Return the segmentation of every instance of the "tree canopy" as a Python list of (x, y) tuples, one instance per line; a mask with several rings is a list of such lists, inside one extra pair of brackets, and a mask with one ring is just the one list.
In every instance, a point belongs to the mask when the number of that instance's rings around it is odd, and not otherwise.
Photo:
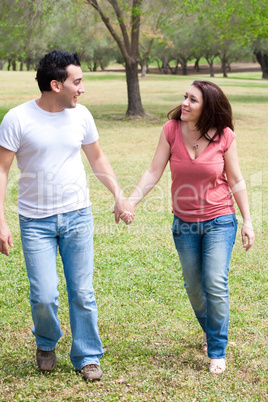
[(126, 114), (132, 117), (146, 114), (142, 105), (139, 87), (138, 71), (141, 65), (144, 77), (149, 59), (155, 58), (162, 72), (178, 73), (181, 65), (183, 74), (187, 74), (187, 63), (194, 60), (197, 69), (200, 57), (205, 57), (209, 65), (211, 75), (213, 75), (213, 64), (216, 57), (221, 59), (223, 75), (227, 76), (227, 70), (231, 62), (248, 57), (255, 57), (263, 72), (263, 78), (268, 78), (268, 3), (260, 0), (180, 0), (26, 0), (0, 0), (0, 69), (6, 63), (15, 70), (19, 61), (21, 70), (26, 63), (28, 69), (34, 68), (44, 53), (57, 48), (72, 51), (77, 51), (90, 70), (103, 69), (113, 60), (120, 60), (125, 67), (128, 96), (128, 106)]

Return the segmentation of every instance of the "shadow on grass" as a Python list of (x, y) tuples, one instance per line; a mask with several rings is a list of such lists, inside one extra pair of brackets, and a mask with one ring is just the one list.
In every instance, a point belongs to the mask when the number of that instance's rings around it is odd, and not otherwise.
[(104, 358), (106, 361), (106, 365), (113, 364), (118, 364), (120, 372), (125, 369), (128, 371), (127, 367), (134, 366), (139, 367), (140, 365), (145, 366), (154, 366), (159, 369), (167, 371), (172, 370), (184, 370), (185, 366), (189, 369), (199, 372), (203, 372), (205, 368), (204, 355), (200, 348), (195, 344), (183, 339), (177, 343), (164, 341), (162, 342), (154, 342), (146, 345), (142, 339), (138, 341), (123, 341), (114, 346), (106, 345)]
[[(190, 343), (186, 340), (182, 339), (178, 344), (171, 344), (164, 341), (145, 345), (143, 340), (135, 341), (125, 341), (114, 343), (105, 347), (105, 352), (104, 356), (101, 360), (101, 364), (107, 367), (116, 365), (118, 368), (118, 375), (125, 371), (129, 371), (131, 367), (149, 366), (162, 370), (184, 370), (186, 365), (188, 369), (200, 372), (204, 371), (205, 367), (204, 360), (204, 355), (201, 350), (194, 343)], [(35, 359), (35, 350), (30, 350), (28, 356), (22, 356), (14, 352), (11, 354), (2, 354), (1, 359), (1, 375), (4, 383), (13, 383), (15, 378), (20, 379), (41, 378), (51, 380), (55, 377), (73, 377), (81, 380), (80, 373), (66, 360), (70, 357), (62, 353), (57, 353), (57, 364), (55, 370), (48, 372), (43, 372), (38, 370)]]

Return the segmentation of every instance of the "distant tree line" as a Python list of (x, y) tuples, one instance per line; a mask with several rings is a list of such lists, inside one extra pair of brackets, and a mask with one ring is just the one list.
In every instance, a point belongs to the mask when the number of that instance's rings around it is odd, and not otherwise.
[[(137, 73), (139, 65), (144, 77), (150, 63), (156, 62), (160, 72), (177, 74), (179, 70), (186, 76), (188, 63), (193, 61), (198, 72), (201, 57), (206, 58), (210, 71), (210, 76), (214, 75), (214, 62), (216, 58), (221, 60), (222, 73), (226, 78), (231, 62), (255, 59), (260, 65), (263, 79), (268, 79), (268, 3), (261, 0), (134, 0), (1, 0), (0, 9), (0, 69), (6, 68), (12, 70), (35, 69), (40, 58), (47, 52), (54, 49), (60, 49), (78, 52), (81, 59), (87, 66), (90, 71), (95, 71), (99, 68), (105, 69), (113, 60), (125, 66), (128, 89), (136, 107), (140, 98), (133, 95), (139, 93)], [(140, 107), (129, 114), (144, 114), (140, 102)]]
[[(6, 65), (8, 70), (35, 68), (36, 64), (44, 53), (55, 48), (67, 49), (71, 51), (78, 51), (82, 60), (86, 62), (90, 71), (95, 71), (99, 68), (104, 69), (113, 61), (124, 64), (124, 59), (120, 51), (103, 26), (96, 12), (85, 4), (78, 1), (66, 0), (35, 1), (31, 0), (1, 0), (0, 11), (0, 70)], [(234, 20), (232, 24), (214, 27), (217, 17), (216, 12), (202, 16), (197, 12), (186, 14), (186, 6), (181, 2), (177, 2), (177, 6), (185, 7), (180, 12), (172, 13), (172, 8), (176, 2), (162, 2), (162, 10), (155, 9), (156, 1), (143, 1), (144, 12), (141, 24), (139, 50), (139, 61), (144, 75), (151, 61), (156, 62), (161, 72), (176, 74), (180, 65), (183, 75), (187, 75), (187, 62), (195, 61), (197, 72), (199, 59), (204, 56), (209, 66), (213, 77), (213, 63), (216, 57), (221, 59), (223, 75), (226, 76), (231, 62), (249, 60), (253, 55), (262, 68), (263, 78), (268, 78), (268, 36), (248, 37), (247, 32), (234, 35), (235, 25), (239, 26), (239, 21)]]

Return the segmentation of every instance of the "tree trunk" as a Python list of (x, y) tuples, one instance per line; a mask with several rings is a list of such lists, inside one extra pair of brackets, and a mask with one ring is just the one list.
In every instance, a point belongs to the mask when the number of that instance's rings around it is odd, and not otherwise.
[(268, 79), (268, 53), (265, 53), (259, 50), (255, 50), (254, 53), (259, 64), (260, 64), (263, 75), (262, 74), (262, 79)]
[(158, 69), (161, 74), (161, 68), (160, 61), (157, 57), (156, 61), (158, 68)]
[(146, 60), (142, 62), (142, 64), (141, 77), (144, 78), (146, 77), (147, 69), (147, 67)]
[(197, 58), (195, 62), (194, 69), (195, 70), (198, 72), (200, 71), (199, 62), (200, 58)]
[(128, 104), (128, 108), (126, 114), (126, 116), (134, 118), (140, 117), (146, 114), (142, 106), (142, 104), (140, 94), (138, 74), (138, 63), (134, 63), (130, 65), (130, 66), (126, 64), (126, 78), (127, 82)]
[(214, 73), (213, 62), (210, 62), (209, 65), (210, 77), (214, 77)]
[(180, 60), (180, 63), (182, 67), (182, 75), (185, 75), (186, 77), (187, 73), (187, 61), (183, 60)]
[(168, 60), (166, 56), (164, 56), (163, 60), (162, 69), (164, 74), (168, 74)]
[(125, 23), (124, 16), (125, 12), (124, 3), (120, 4), (117, 0), (106, 0), (112, 7), (116, 16), (120, 30), (119, 30), (113, 25), (111, 20), (102, 7), (101, 8), (97, 0), (86, 0), (89, 5), (96, 9), (105, 25), (116, 42), (120, 50), (125, 61), (128, 99), (128, 108), (125, 116), (134, 117), (140, 117), (146, 114), (142, 106), (140, 94), (138, 74), (139, 48), (139, 39), (140, 25), (142, 0), (132, 0), (132, 8), (130, 20), (131, 32), (128, 32), (128, 28), (129, 22)]
[(228, 77), (227, 72), (227, 61), (225, 56), (224, 54), (221, 58), (222, 63), (222, 67), (223, 77), (226, 78)]
[(142, 72), (141, 77), (145, 78), (148, 68), (147, 62), (148, 56), (151, 50), (154, 39), (151, 39), (147, 48), (144, 54), (143, 55), (141, 62), (142, 66)]

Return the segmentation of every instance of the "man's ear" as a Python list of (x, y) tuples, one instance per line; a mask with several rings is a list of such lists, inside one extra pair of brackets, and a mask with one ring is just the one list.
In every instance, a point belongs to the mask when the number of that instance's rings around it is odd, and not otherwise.
[(59, 93), (61, 91), (62, 87), (62, 83), (56, 80), (52, 80), (50, 83), (50, 84), (52, 91), (57, 92), (55, 93)]

